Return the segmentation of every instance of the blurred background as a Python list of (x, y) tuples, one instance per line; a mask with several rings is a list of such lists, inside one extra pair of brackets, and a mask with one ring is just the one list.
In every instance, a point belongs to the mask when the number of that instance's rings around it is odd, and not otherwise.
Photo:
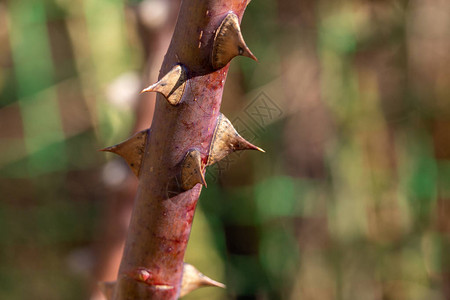
[[(207, 170), (208, 188), (202, 191), (185, 260), (212, 278), (226, 283), (229, 289), (206, 288), (192, 293), (184, 299), (375, 299), (450, 299), (450, 2), (446, 0), (316, 0), (252, 0), (242, 21), (243, 36), (260, 63), (242, 57), (233, 59), (225, 88), (222, 110), (244, 137), (265, 149), (266, 153), (237, 153)], [(179, 0), (0, 0), (0, 299), (102, 299), (94, 282), (115, 279), (137, 182), (122, 160), (96, 150), (115, 144), (151, 124), (155, 95), (137, 96), (141, 88), (155, 81), (175, 23)]]

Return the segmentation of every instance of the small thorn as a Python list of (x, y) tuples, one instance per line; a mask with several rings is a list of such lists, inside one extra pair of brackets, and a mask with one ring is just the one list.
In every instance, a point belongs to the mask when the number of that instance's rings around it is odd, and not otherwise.
[(207, 187), (206, 181), (204, 176), (203, 171), (201, 156), (200, 152), (197, 150), (190, 150), (186, 155), (182, 163), (181, 174), (181, 183), (184, 190), (188, 190), (194, 187), (198, 183), (200, 183), (206, 187)]
[(254, 145), (246, 140), (241, 136), (238, 133), (229, 120), (220, 112), (212, 141), (208, 158), (207, 166), (211, 165), (221, 160), (229, 154), (235, 151), (244, 150), (257, 150), (261, 152), (265, 152), (264, 150)]
[(164, 76), (156, 83), (149, 86), (141, 91), (141, 94), (145, 92), (157, 92), (162, 94), (168, 101), (172, 105), (177, 105), (181, 101), (184, 91), (186, 83), (187, 77), (185, 69), (180, 65), (176, 65)]
[(233, 13), (229, 13), (224, 19), (217, 30), (214, 40), (211, 58), (212, 65), (214, 69), (220, 69), (229, 63), (231, 59), (238, 55), (245, 56), (257, 61), (257, 59), (246, 45), (241, 32), (238, 17)]
[(186, 295), (192, 291), (197, 289), (201, 287), (212, 286), (226, 288), (226, 286), (219, 282), (215, 281), (208, 277), (203, 274), (190, 264), (184, 263), (182, 282), (181, 286), (180, 297), (182, 297)]
[(116, 154), (120, 156), (125, 159), (127, 163), (130, 167), (134, 174), (138, 177), (140, 169), (142, 158), (145, 148), (146, 140), (148, 136), (149, 129), (145, 129), (135, 134), (128, 139), (116, 145), (98, 150), (100, 151), (111, 152)]
[(103, 294), (107, 300), (111, 300), (113, 299), (113, 295), (116, 284), (116, 281), (111, 281), (107, 282), (100, 282), (99, 281), (98, 286), (100, 290)]

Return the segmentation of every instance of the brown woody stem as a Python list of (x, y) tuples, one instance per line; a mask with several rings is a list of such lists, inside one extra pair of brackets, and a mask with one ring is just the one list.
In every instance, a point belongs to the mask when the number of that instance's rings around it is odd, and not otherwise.
[(179, 189), (176, 185), (183, 159), (190, 149), (196, 149), (201, 153), (202, 163), (206, 165), (214, 131), (217, 122), (228, 66), (218, 70), (212, 70), (211, 54), (215, 32), (228, 12), (232, 11), (241, 19), (248, 0), (184, 0), (181, 7), (176, 28), (162, 66), (159, 78), (163, 77), (177, 64), (181, 64), (187, 71), (187, 80), (181, 102), (175, 106), (168, 103), (164, 96), (158, 94), (152, 127), (146, 144), (139, 176), (139, 186), (117, 282), (114, 299), (178, 299), (183, 269), (183, 259), (191, 228), (194, 213), (202, 184), (197, 184), (190, 190)]

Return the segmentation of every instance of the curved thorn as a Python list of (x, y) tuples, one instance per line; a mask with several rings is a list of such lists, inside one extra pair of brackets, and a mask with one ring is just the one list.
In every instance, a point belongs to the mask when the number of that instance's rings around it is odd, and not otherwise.
[(221, 113), (220, 113), (210, 148), (207, 165), (211, 165), (221, 160), (229, 154), (235, 151), (244, 150), (257, 150), (261, 152), (266, 152), (261, 148), (256, 146), (246, 140), (241, 136), (238, 133), (229, 120)]
[(190, 292), (197, 289), (201, 287), (212, 286), (224, 288), (227, 286), (210, 278), (206, 276), (199, 271), (193, 266), (187, 263), (184, 263), (182, 282), (181, 286), (180, 297), (184, 296)]
[(112, 152), (124, 158), (127, 163), (130, 167), (134, 174), (138, 177), (140, 169), (142, 158), (145, 148), (146, 140), (148, 136), (149, 129), (145, 129), (135, 134), (128, 139), (116, 145), (104, 148), (98, 151)]
[(241, 32), (238, 17), (233, 13), (229, 13), (224, 19), (217, 30), (214, 40), (211, 58), (211, 62), (214, 69), (220, 69), (229, 63), (231, 59), (238, 55), (245, 56), (257, 61), (257, 59), (246, 45)]
[(180, 65), (176, 65), (165, 75), (157, 82), (149, 86), (141, 91), (141, 93), (148, 92), (157, 92), (162, 94), (167, 100), (170, 104), (175, 106), (180, 103), (186, 85), (187, 75), (185, 69)]
[(184, 190), (188, 190), (194, 187), (198, 182), (206, 187), (207, 187), (206, 181), (203, 173), (203, 169), (201, 155), (199, 151), (194, 149), (189, 151), (186, 155), (182, 163), (181, 170), (181, 185)]

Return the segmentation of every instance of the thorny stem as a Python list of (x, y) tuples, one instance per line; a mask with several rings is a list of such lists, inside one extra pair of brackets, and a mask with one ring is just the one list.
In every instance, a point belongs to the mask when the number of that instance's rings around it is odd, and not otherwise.
[(211, 66), (210, 58), (215, 31), (226, 14), (231, 11), (241, 19), (248, 0), (183, 0), (174, 34), (160, 72), (160, 79), (176, 64), (182, 64), (188, 72), (188, 79), (182, 101), (177, 107), (171, 105), (158, 93), (154, 117), (149, 137), (146, 145), (139, 177), (139, 186), (119, 273), (114, 299), (118, 300), (131, 299), (178, 299), (183, 269), (183, 259), (191, 228), (194, 213), (201, 189), (200, 183), (190, 190), (180, 192), (172, 183), (180, 171), (180, 163), (190, 149), (196, 149), (201, 153), (202, 161), (206, 163), (216, 123), (218, 118), (224, 84), (229, 66), (214, 71)]

